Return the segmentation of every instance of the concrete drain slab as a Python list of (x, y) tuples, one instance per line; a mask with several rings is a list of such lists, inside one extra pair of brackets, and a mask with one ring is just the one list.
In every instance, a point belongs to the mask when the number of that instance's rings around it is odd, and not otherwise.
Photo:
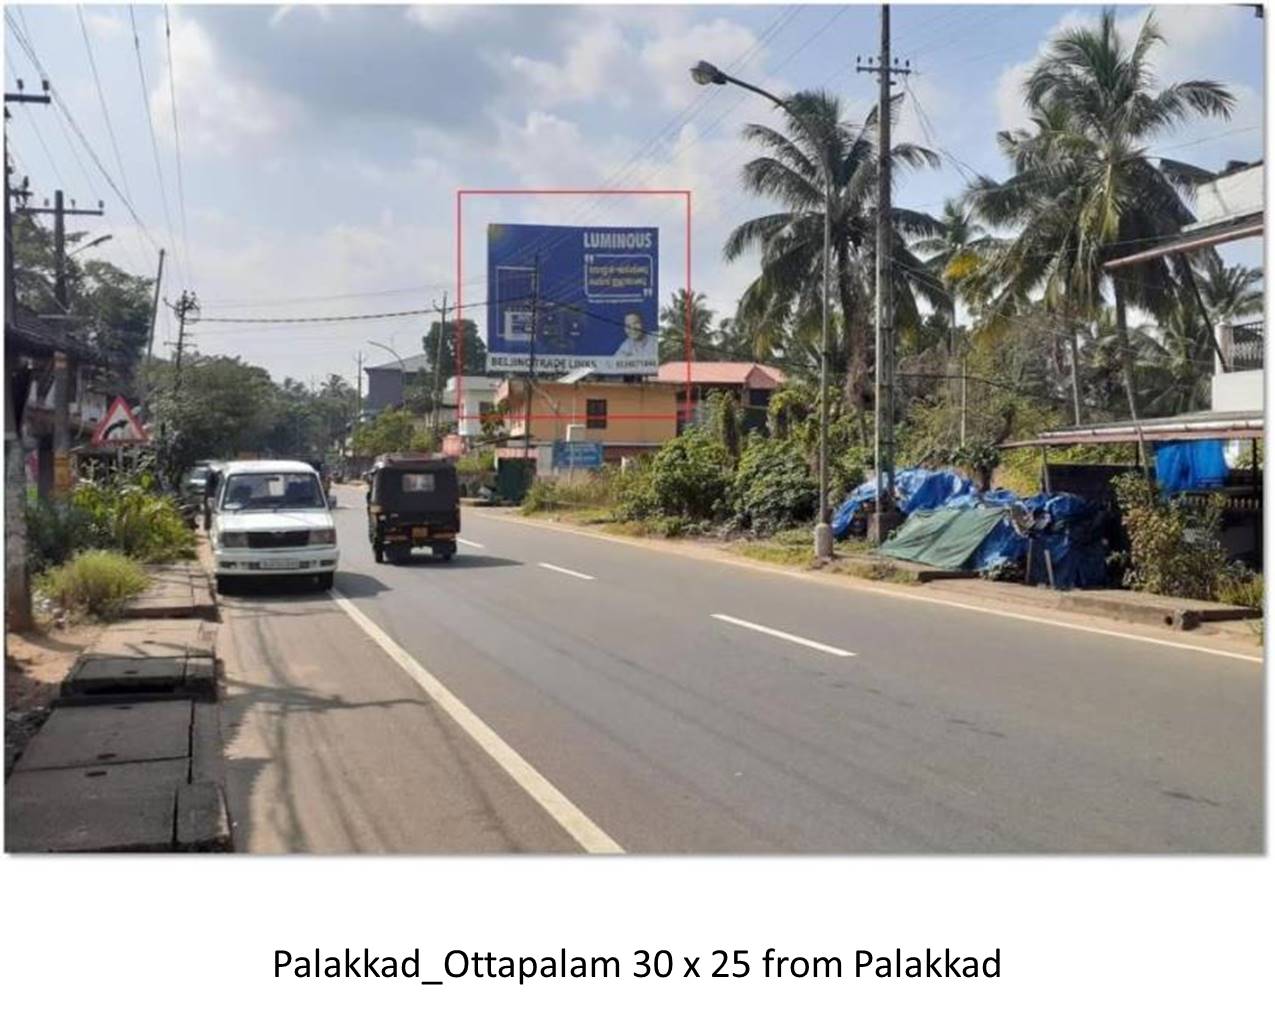
[(38, 734), (30, 742), (15, 767), (17, 771), (81, 767), (184, 758), (189, 754), (193, 704), (189, 699), (141, 703), (103, 704), (90, 707), (59, 707), (54, 710)]
[(173, 849), (178, 789), (186, 784), (188, 762), (184, 759), (69, 769), (14, 772), (5, 785), (6, 850), (10, 852), (38, 852), (165, 851)]

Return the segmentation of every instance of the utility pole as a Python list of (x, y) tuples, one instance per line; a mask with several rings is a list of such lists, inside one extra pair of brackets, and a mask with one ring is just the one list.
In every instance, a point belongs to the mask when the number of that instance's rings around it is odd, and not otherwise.
[(144, 403), (149, 414), (150, 404), (151, 371), (154, 341), (162, 283), (165, 251), (162, 247), (159, 251), (158, 266), (151, 309), (148, 341), (143, 382)]
[[(16, 356), (11, 366), (9, 356), (9, 340), (5, 336), (5, 430), (4, 434), (5, 472), (5, 611), (6, 629), (23, 632), (34, 627), (27, 560), (25, 464), (20, 425), (21, 406), (15, 404), (15, 395), (22, 397), (24, 405), (27, 387), (12, 383), (15, 369), (22, 375)], [(16, 196), (25, 201), (30, 195), (27, 179), (16, 191), (10, 184), (11, 166), (7, 143), (8, 102), (49, 104), (48, 83), (44, 82), (44, 94), (28, 96), (22, 92), (22, 81), (18, 80), (18, 93), (4, 93), (4, 144), (5, 202), (4, 213), (5, 245), (4, 278), (6, 327), (14, 326), (16, 303), (12, 200)]]
[[(436, 341), (434, 360), (434, 389), (432, 401), (433, 421), (431, 427), (437, 440), (438, 436), (440, 414), (439, 405), (441, 394), (441, 364), (444, 332), (448, 310), (447, 305), (447, 295), (444, 291), (441, 307), (436, 304), (433, 305), (434, 310), (440, 313), (440, 320), (439, 331)], [(460, 340), (459, 333), (456, 340)]]
[(178, 395), (181, 389), (185, 332), (188, 317), (198, 318), (199, 303), (194, 293), (183, 290), (177, 304), (167, 304), (173, 309), (179, 320), (179, 331), (175, 348), (174, 371), (174, 396)]
[[(100, 200), (96, 209), (76, 209), (74, 200), (67, 208), (63, 191), (59, 189), (55, 191), (53, 207), (23, 209), (28, 214), (52, 214), (54, 219), (55, 273), (54, 295), (58, 310), (56, 318), (58, 332), (66, 338), (71, 320), (70, 302), (67, 287), (66, 216), (100, 216), (104, 213)], [(70, 490), (70, 464), (69, 385), (70, 363), (65, 352), (56, 351), (53, 358), (54, 428), (54, 495), (64, 495)]]
[(356, 408), (354, 420), (355, 429), (361, 421), (362, 407), (362, 390), (363, 354), (361, 351), (356, 354), (356, 362), (357, 366), (356, 377)]
[(526, 387), (526, 397), (524, 427), (524, 456), (526, 475), (529, 486), (531, 476), (530, 472), (531, 446), (532, 405), (535, 364), (535, 350), (538, 321), (539, 281), (539, 253), (537, 252), (534, 263), (532, 278), (531, 314), (529, 337), (529, 360)]
[(879, 84), (878, 117), (876, 256), (875, 288), (876, 318), (874, 404), (875, 421), (874, 448), (876, 479), (875, 513), (869, 531), (869, 541), (880, 544), (893, 524), (884, 518), (887, 497), (893, 498), (895, 457), (894, 434), (894, 304), (892, 252), (891, 123), (892, 107), (890, 89), (895, 76), (906, 76), (911, 73), (910, 60), (900, 66), (897, 60), (891, 62), (889, 4), (881, 6), (880, 52), (876, 60), (855, 69), (877, 75)]

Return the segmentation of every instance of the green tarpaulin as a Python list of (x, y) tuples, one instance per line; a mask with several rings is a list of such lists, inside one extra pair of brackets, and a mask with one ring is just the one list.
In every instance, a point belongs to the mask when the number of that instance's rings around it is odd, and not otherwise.
[(913, 512), (904, 524), (879, 550), (882, 554), (943, 569), (961, 569), (1008, 511), (1001, 509), (980, 507), (973, 509), (957, 509)]

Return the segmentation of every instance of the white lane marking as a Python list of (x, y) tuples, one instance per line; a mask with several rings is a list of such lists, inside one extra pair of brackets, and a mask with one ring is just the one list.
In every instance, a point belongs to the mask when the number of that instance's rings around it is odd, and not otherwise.
[(595, 580), (593, 576), (569, 569), (545, 562), (539, 562), (538, 565), (543, 568), (584, 580)]
[(854, 653), (786, 632), (724, 614), (711, 614), (712, 618), (814, 649), (839, 657), (856, 657)]
[(622, 854), (624, 849), (602, 830), (439, 680), (351, 602), (337, 591), (331, 591), (331, 597), (372, 640), (416, 681), (431, 699), (440, 707), (521, 787), (587, 852), (598, 854)]
[(966, 610), (1012, 620), (1027, 622), (1217, 656), (1264, 665), (1264, 657), (1195, 644), (1166, 640), (1149, 636), (1106, 629), (968, 603), (936, 598), (926, 594), (878, 587), (859, 583), (853, 578), (832, 577), (791, 571), (780, 567), (746, 560), (725, 558), (715, 555), (691, 556), (672, 546), (665, 546), (635, 537), (623, 537), (573, 529), (569, 526), (540, 522), (528, 519), (493, 515), (490, 519), (505, 523), (511, 523), (629, 546), (637, 550), (661, 552), (689, 560), (699, 558), (721, 564), (818, 584), (825, 587), (836, 587), (846, 592), (872, 594), (908, 601)]
[(480, 550), (486, 548), (483, 544), (465, 539), (457, 537), (456, 540), (459, 544), (472, 548)]

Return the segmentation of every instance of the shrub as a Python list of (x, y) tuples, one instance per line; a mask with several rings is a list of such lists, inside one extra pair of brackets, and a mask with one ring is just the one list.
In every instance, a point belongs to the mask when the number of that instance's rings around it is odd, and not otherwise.
[(92, 547), (115, 550), (145, 562), (165, 562), (193, 556), (196, 541), (194, 533), (185, 522), (174, 499), (154, 491), (146, 481), (108, 482), (85, 481), (76, 485), (70, 500), (71, 508), (87, 516), (90, 533), (88, 544)]
[(109, 618), (118, 612), (125, 602), (145, 589), (148, 583), (147, 575), (138, 563), (118, 553), (102, 550), (89, 550), (46, 572), (37, 581), (37, 589), (65, 610), (84, 612), (102, 618)]
[(710, 520), (724, 513), (731, 480), (731, 461), (725, 447), (709, 434), (699, 429), (691, 429), (662, 446), (650, 464), (650, 506), (656, 512), (668, 517), (677, 517), (687, 520)]
[(1263, 610), (1264, 606), (1264, 580), (1262, 574), (1254, 573), (1240, 563), (1227, 567), (1220, 577), (1217, 592), (1217, 600), (1222, 603)]
[(26, 512), (28, 571), (38, 573), (64, 562), (75, 553), (94, 546), (94, 531), (91, 514), (71, 503), (36, 500), (28, 504)]
[(741, 457), (732, 488), (732, 497), (739, 524), (763, 535), (810, 519), (814, 513), (818, 496), (817, 489), (800, 449), (793, 440), (752, 439), (747, 445)]
[(1202, 499), (1181, 496), (1165, 499), (1157, 496), (1142, 474), (1131, 474), (1117, 477), (1113, 483), (1130, 547), (1126, 558), (1125, 585), (1155, 594), (1210, 600), (1215, 599), (1226, 562), (1226, 554), (1220, 543), (1222, 500), (1218, 495)]

